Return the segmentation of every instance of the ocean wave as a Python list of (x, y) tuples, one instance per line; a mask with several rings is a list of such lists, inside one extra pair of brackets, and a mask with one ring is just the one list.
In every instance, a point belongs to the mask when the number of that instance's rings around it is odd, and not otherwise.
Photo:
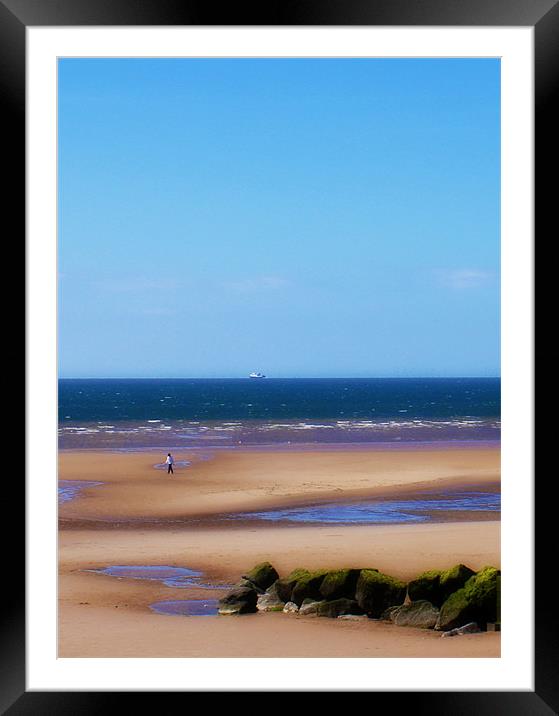
[(169, 447), (187, 444), (194, 449), (197, 444), (208, 446), (227, 443), (239, 445), (321, 443), (412, 442), (487, 440), (500, 440), (500, 420), (462, 416), (450, 419), (435, 420), (421, 418), (355, 419), (279, 421), (275, 420), (197, 421), (180, 420), (163, 422), (159, 419), (105, 423), (59, 424), (59, 448), (127, 447)]

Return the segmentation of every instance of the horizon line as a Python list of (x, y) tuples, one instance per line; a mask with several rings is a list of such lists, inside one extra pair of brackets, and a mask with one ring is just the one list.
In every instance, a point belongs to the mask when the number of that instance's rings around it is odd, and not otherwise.
[[(353, 379), (358, 380), (425, 379), (500, 379), (502, 375), (436, 375), (432, 376), (426, 375), (408, 375), (404, 376), (265, 376), (264, 380), (349, 380)], [(58, 380), (249, 380), (251, 376), (58, 376)]]

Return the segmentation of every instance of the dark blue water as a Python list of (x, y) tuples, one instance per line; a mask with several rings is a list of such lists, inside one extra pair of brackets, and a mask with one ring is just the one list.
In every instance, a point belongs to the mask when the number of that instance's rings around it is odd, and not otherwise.
[(454, 418), (458, 416), (495, 417), (500, 416), (500, 379), (482, 379), (453, 379), (172, 379), (60, 379), (59, 384), (59, 420), (63, 423), (68, 421), (175, 420), (207, 420), (211, 421), (285, 419), (292, 420), (323, 419), (394, 418), (404, 413), (410, 418)]
[(500, 380), (495, 378), (473, 379), (267, 379), (63, 379), (59, 381), (59, 444), (60, 448), (85, 447), (210, 447), (288, 443), (409, 442), (500, 439)]

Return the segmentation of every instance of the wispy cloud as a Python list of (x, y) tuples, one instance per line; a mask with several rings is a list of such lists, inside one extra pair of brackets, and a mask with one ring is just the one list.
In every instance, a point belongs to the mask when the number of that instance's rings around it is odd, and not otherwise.
[(473, 289), (487, 285), (495, 279), (494, 272), (465, 268), (463, 269), (441, 270), (437, 272), (438, 277), (441, 284), (449, 288), (456, 290), (462, 290)]
[(260, 276), (236, 281), (226, 282), (223, 285), (228, 289), (238, 293), (253, 293), (275, 291), (283, 288), (289, 284), (288, 280), (284, 278), (276, 276)]

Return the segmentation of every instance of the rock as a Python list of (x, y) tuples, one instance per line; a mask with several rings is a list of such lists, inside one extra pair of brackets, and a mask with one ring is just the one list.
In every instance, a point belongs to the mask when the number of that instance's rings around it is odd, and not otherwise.
[(435, 606), (440, 608), (450, 595), (465, 585), (466, 581), (474, 575), (474, 571), (462, 564), (458, 564), (447, 570), (431, 570), (423, 573), (413, 580), (408, 585), (408, 595), (412, 601), (426, 600)]
[(431, 570), (421, 574), (415, 579), (409, 582), (407, 592), (411, 601), (421, 600), (425, 600), (435, 605), (440, 606), (444, 600), (441, 600), (440, 578), (441, 570)]
[(247, 587), (256, 591), (258, 595), (262, 595), (266, 592), (253, 582), (247, 578), (243, 576), (236, 586), (243, 587)]
[(266, 590), (265, 594), (266, 594), (278, 600), (280, 599), (277, 589), (277, 582), (275, 582)]
[(284, 606), (282, 611), (285, 613), (298, 613), (299, 609), (298, 605), (293, 602), (289, 601)]
[(473, 633), (479, 633), (481, 630), (476, 622), (471, 622), (461, 627), (457, 628), (445, 632), (440, 636), (445, 637), (449, 637), (466, 634)]
[(310, 574), (308, 570), (300, 568), (297, 568), (290, 573), (287, 577), (279, 579), (276, 581), (275, 585), (278, 597), (285, 602), (291, 601), (291, 595), (294, 587), (298, 580), (304, 576)]
[(341, 615), (336, 618), (340, 620), (353, 621), (367, 621), (368, 619), (369, 618), (365, 615), (359, 615), (350, 614), (346, 615)]
[(360, 571), (359, 569), (341, 569), (327, 572), (320, 586), (320, 593), (323, 598), (327, 600), (333, 600), (344, 597), (354, 599), (355, 595), (356, 586)]
[(464, 588), (470, 601), (480, 613), (480, 617), (477, 621), (485, 625), (489, 622), (500, 622), (500, 592), (501, 574), (500, 570), (489, 566), (485, 567), (469, 579)]
[(318, 606), (323, 602), (310, 599), (305, 599), (299, 609), (299, 614), (302, 616), (316, 615), (318, 611)]
[(435, 626), (435, 630), (448, 631), (465, 624), (471, 621), (474, 615), (474, 611), (467, 597), (466, 590), (462, 588), (450, 596), (443, 604), (440, 611), (439, 617)]
[(403, 605), (392, 611), (391, 620), (396, 626), (406, 626), (427, 629), (433, 629), (437, 621), (439, 614), (439, 610), (426, 600), (420, 600), (408, 605)]
[(474, 621), (485, 629), (488, 622), (500, 622), (500, 571), (492, 567), (485, 567), (467, 581), (463, 588), (453, 593), (442, 605), (435, 629), (443, 631), (448, 631)]
[(393, 621), (394, 617), (397, 612), (403, 605), (399, 605), (401, 606), (394, 606), (390, 607), (383, 612), (380, 617), (381, 620), (388, 621)]
[(363, 611), (355, 600), (345, 598), (341, 598), (336, 600), (322, 602), (318, 605), (317, 612), (318, 616), (334, 618), (344, 615), (360, 615)]
[(279, 578), (279, 574), (271, 564), (270, 562), (262, 562), (253, 567), (244, 577), (244, 579), (248, 580), (261, 589), (265, 591)]
[(274, 594), (268, 592), (258, 595), (257, 602), (256, 606), (258, 611), (282, 611), (285, 605), (277, 596), (274, 592)]
[(406, 585), (390, 576), (381, 573), (376, 570), (370, 569), (363, 569), (360, 573), (356, 587), (356, 600), (363, 611), (367, 613), (369, 617), (379, 618), (384, 611), (392, 606), (401, 605), (406, 595)]
[(453, 567), (442, 572), (440, 578), (440, 586), (442, 593), (443, 601), (446, 601), (451, 594), (463, 587), (470, 578), (475, 575), (474, 571), (468, 567), (462, 564), (458, 564)]
[(218, 607), (218, 613), (224, 615), (252, 613), (257, 611), (256, 607), (258, 594), (255, 590), (249, 587), (238, 585), (225, 596), (219, 600)]
[(308, 598), (318, 600), (321, 598), (320, 587), (327, 572), (324, 570), (311, 572), (306, 575), (300, 577), (295, 583), (292, 590), (291, 600), (300, 606), (304, 600)]

